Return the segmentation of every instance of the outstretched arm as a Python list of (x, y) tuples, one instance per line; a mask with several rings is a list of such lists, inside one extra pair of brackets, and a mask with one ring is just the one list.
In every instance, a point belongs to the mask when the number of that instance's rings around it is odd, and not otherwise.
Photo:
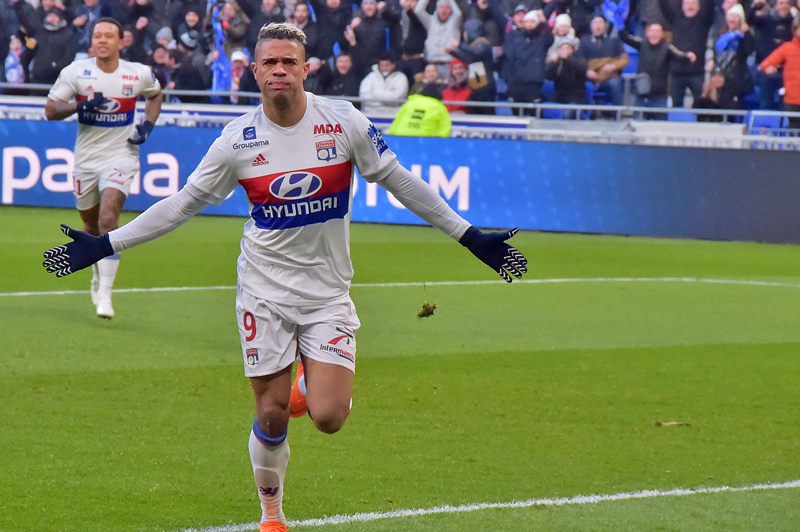
[(519, 279), (526, 271), (527, 260), (516, 248), (504, 243), (516, 233), (517, 229), (499, 233), (484, 233), (472, 226), (450, 208), (447, 204), (429, 185), (406, 169), (398, 165), (384, 178), (377, 182), (388, 190), (406, 207), (415, 214), (433, 226), (457, 240), (466, 247), (478, 258), (494, 270), (507, 282), (512, 282), (511, 274)]
[(43, 265), (49, 273), (54, 273), (60, 278), (85, 268), (112, 254), (159, 237), (175, 229), (184, 223), (210, 203), (196, 198), (184, 188), (176, 194), (155, 204), (131, 222), (120, 228), (100, 236), (96, 236), (61, 225), (61, 230), (74, 241), (50, 249), (44, 253), (45, 260)]

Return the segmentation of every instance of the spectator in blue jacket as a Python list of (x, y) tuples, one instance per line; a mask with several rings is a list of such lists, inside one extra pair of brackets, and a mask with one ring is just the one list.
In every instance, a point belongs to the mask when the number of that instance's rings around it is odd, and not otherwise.
[(545, 78), (545, 60), (548, 50), (553, 42), (553, 36), (546, 22), (542, 20), (538, 11), (528, 11), (523, 20), (523, 29), (517, 29), (507, 35), (505, 45), (505, 61), (503, 67), (503, 76), (508, 86), (507, 93), (510, 101), (521, 103), (533, 103), (541, 100), (541, 91)]

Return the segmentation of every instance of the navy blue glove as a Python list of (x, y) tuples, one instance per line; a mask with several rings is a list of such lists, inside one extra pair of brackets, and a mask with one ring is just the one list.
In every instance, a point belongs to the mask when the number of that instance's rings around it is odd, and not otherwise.
[(77, 111), (79, 116), (80, 116), (87, 112), (91, 112), (93, 111), (111, 100), (106, 99), (101, 92), (94, 92), (92, 99), (88, 99), (77, 102)]
[(149, 135), (152, 131), (154, 127), (153, 123), (149, 121), (145, 121), (141, 124), (136, 126), (136, 130), (133, 135), (133, 136), (127, 139), (130, 144), (139, 145), (145, 142)]
[(515, 248), (505, 242), (518, 232), (517, 228), (505, 232), (483, 233), (471, 225), (459, 241), (462, 245), (466, 247), (478, 258), (494, 270), (507, 282), (513, 282), (509, 273), (520, 279), (523, 273), (527, 273), (527, 259)]
[(71, 238), (72, 242), (49, 249), (44, 254), (45, 260), (43, 265), (49, 273), (56, 273), (56, 277), (63, 277), (92, 265), (107, 256), (113, 255), (114, 251), (107, 233), (98, 237), (82, 231), (76, 230), (63, 224), (59, 227), (65, 235)]

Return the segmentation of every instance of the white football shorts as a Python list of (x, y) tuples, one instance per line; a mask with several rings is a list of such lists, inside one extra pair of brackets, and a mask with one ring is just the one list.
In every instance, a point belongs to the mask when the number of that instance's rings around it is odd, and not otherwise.
[(355, 331), (361, 326), (354, 305), (350, 299), (321, 308), (304, 308), (286, 307), (257, 298), (238, 287), (236, 299), (236, 311), (244, 362), (245, 376), (250, 377), (271, 375), (291, 365), (300, 354), (317, 361), (342, 366), (354, 372), (356, 351)]
[(136, 174), (139, 170), (139, 159), (129, 159), (117, 158), (107, 166), (92, 170), (86, 170), (76, 166), (73, 173), (74, 183), (74, 193), (77, 210), (87, 210), (99, 204), (101, 191), (107, 188), (114, 188), (120, 190), (127, 197)]

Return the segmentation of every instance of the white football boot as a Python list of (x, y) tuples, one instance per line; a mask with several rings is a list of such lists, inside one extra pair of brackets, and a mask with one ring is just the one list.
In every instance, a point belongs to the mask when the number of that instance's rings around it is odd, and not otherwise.
[(110, 319), (114, 317), (114, 311), (112, 305), (111, 298), (103, 296), (98, 296), (97, 301), (96, 307), (97, 311), (97, 317), (106, 319)]

